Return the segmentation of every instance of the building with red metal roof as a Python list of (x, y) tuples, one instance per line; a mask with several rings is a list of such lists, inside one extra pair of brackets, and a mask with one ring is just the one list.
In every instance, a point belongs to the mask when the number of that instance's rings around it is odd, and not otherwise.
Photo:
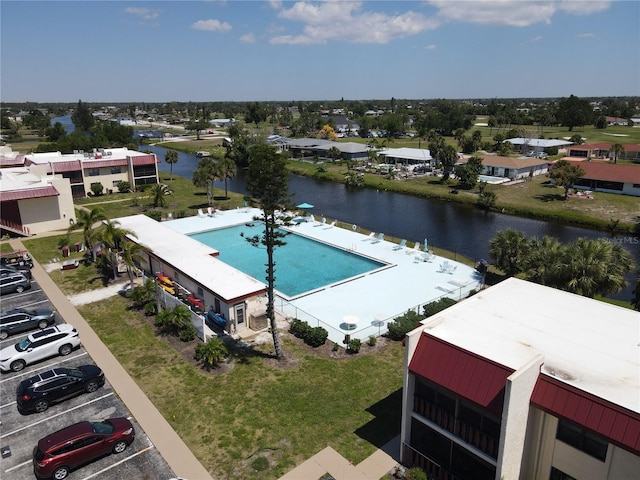
[(405, 465), (422, 467), (430, 478), (445, 479), (636, 479), (640, 465), (640, 313), (519, 279), (512, 278), (485, 290), (429, 318), (407, 336), (401, 433), (401, 459)]
[(585, 173), (575, 182), (574, 187), (578, 189), (636, 196), (640, 196), (640, 165), (616, 164), (599, 161), (589, 161), (567, 160), (572, 164), (581, 168)]

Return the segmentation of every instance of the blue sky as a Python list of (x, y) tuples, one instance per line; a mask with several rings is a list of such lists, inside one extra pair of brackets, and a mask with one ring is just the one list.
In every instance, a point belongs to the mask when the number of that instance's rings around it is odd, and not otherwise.
[(116, 1), (1, 1), (0, 97), (3, 101), (74, 102), (79, 99), (90, 102), (240, 101), (353, 99), (488, 98), (640, 95), (640, 1), (557, 0), (553, 1), (508, 0), (358, 1)]

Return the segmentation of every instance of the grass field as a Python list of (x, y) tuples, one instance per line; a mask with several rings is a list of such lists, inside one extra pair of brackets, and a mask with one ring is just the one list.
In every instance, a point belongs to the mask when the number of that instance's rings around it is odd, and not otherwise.
[[(130, 309), (126, 298), (117, 298), (80, 307), (79, 311), (202, 463), (216, 478), (275, 479), (329, 445), (356, 465), (400, 432), (402, 374), (404, 350), (401, 343), (391, 343), (368, 354), (363, 346), (361, 354), (347, 358), (333, 359), (316, 354), (285, 335), (284, 348), (291, 360), (284, 367), (265, 355), (273, 344), (264, 344), (264, 350), (250, 351), (234, 358), (230, 369), (227, 365), (218, 372), (208, 373), (182, 356), (163, 339), (156, 337), (148, 320)], [(271, 466), (259, 473), (251, 465), (258, 456), (266, 456)]]

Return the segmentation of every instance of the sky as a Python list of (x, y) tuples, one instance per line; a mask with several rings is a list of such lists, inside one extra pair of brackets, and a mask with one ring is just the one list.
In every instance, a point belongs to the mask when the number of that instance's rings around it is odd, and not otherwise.
[(545, 1), (522, 0), (304, 1), (135, 1), (0, 1), (0, 100), (7, 102), (72, 102), (271, 101), (403, 99), (460, 99), (568, 97), (640, 96), (640, 1), (559, 0)]

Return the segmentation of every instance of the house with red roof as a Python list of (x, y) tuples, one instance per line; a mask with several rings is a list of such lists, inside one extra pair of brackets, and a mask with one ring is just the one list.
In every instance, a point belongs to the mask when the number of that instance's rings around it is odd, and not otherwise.
[(616, 164), (605, 162), (595, 162), (570, 160), (568, 162), (579, 167), (586, 173), (573, 185), (576, 189), (640, 196), (640, 165)]
[[(599, 143), (594, 143), (578, 145), (572, 145), (567, 148), (566, 156), (571, 158), (590, 159), (613, 159), (614, 154), (610, 151), (614, 143), (608, 142), (597, 142)], [(617, 158), (620, 159), (630, 160), (636, 162), (640, 162), (640, 144), (621, 144), (624, 149), (624, 152), (620, 153)]]
[[(534, 157), (512, 157), (496, 155), (482, 155), (482, 169), (481, 174), (496, 177), (502, 177), (509, 180), (513, 180), (522, 179), (545, 174), (548, 172), (550, 163), (548, 160)], [(463, 165), (467, 163), (469, 157), (460, 157), (455, 165)]]
[(422, 468), (430, 478), (460, 480), (543, 479), (559, 480), (576, 479), (625, 480), (637, 479), (640, 469), (640, 334), (638, 312), (515, 278), (510, 278), (426, 319), (406, 337), (401, 433), (401, 461), (405, 466)]

